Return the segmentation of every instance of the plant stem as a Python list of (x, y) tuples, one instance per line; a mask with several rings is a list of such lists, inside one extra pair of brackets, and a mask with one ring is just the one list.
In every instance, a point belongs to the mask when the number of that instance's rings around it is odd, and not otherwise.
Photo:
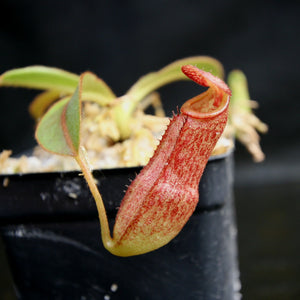
[(80, 167), (81, 170), (86, 181), (93, 196), (95, 200), (101, 227), (101, 235), (103, 244), (107, 250), (113, 246), (113, 241), (111, 237), (108, 221), (105, 208), (102, 197), (97, 187), (94, 179), (84, 152), (83, 149), (80, 149), (77, 156), (75, 156), (75, 159)]

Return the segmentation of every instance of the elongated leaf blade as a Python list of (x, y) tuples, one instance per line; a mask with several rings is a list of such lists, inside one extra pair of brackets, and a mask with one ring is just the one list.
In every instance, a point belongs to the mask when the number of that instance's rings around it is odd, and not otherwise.
[(187, 78), (181, 71), (181, 67), (184, 65), (193, 65), (220, 78), (223, 78), (224, 72), (222, 64), (217, 60), (213, 58), (205, 56), (197, 56), (193, 57), (190, 57), (178, 60), (168, 65), (160, 70), (156, 72), (150, 73), (140, 78), (131, 88), (127, 93), (129, 95), (137, 102), (143, 99), (145, 96), (163, 86), (172, 82), (182, 80), (187, 80)]
[(49, 67), (43, 66), (29, 66), (29, 67), (14, 69), (6, 72), (1, 75), (0, 80), (0, 86), (7, 86), (18, 87), (31, 88), (45, 90), (54, 90), (70, 94), (75, 90), (79, 80), (79, 76), (75, 74), (56, 68)]
[[(24, 68), (14, 69), (6, 72), (0, 76), (0, 86), (20, 87), (54, 91), (66, 95), (72, 94), (75, 90), (79, 81), (79, 76), (75, 74), (56, 68), (41, 66), (30, 66)], [(94, 74), (90, 72), (85, 72), (84, 88), (82, 96), (83, 100), (89, 100), (98, 102), (101, 105), (106, 105), (116, 98), (116, 96), (105, 82)], [(37, 100), (33, 105), (34, 107), (45, 106), (43, 102), (44, 101), (50, 102), (48, 97), (47, 100), (43, 97)], [(52, 101), (58, 100), (53, 97)], [(33, 110), (39, 111), (38, 107)]]

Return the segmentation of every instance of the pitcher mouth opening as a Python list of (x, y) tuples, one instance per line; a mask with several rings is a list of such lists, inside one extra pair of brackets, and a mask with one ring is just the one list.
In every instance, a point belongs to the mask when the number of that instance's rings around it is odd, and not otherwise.
[(209, 88), (207, 91), (187, 101), (181, 108), (181, 112), (186, 115), (198, 119), (205, 119), (214, 117), (220, 114), (228, 108), (231, 92), (228, 86), (220, 79), (214, 76), (208, 72), (201, 70), (194, 66), (190, 65), (186, 65), (182, 67), (182, 71), (185, 75), (198, 84)]
[(220, 98), (219, 103), (216, 104), (215, 97), (216, 90), (210, 87), (207, 91), (189, 100), (181, 107), (180, 111), (184, 114), (193, 118), (200, 119), (206, 119), (215, 117), (224, 112), (227, 108), (229, 104), (230, 96), (224, 93)]

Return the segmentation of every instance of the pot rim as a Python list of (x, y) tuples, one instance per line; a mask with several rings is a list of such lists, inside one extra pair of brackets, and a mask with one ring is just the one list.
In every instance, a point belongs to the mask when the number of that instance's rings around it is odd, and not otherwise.
[[(54, 175), (56, 174), (61, 176), (81, 173), (82, 172), (78, 169), (79, 170), (58, 171), (38, 172), (14, 173), (0, 174), (0, 179), (4, 180), (5, 178), (16, 177), (22, 177), (27, 176), (25, 177), (36, 176), (45, 176)], [(92, 172), (109, 172), (109, 170), (115, 171), (120, 170), (128, 170), (141, 169), (145, 166), (131, 166), (129, 167), (121, 167), (109, 168), (97, 169), (93, 169)], [(221, 154), (210, 156), (208, 160), (208, 163), (226, 158), (227, 157), (233, 152), (234, 152), (234, 147), (230, 147), (227, 151)]]

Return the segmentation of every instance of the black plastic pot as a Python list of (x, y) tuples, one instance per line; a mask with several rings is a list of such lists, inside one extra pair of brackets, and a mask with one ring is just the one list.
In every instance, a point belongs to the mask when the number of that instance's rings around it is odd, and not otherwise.
[[(1, 209), (0, 213), (1, 231), (13, 275), (17, 296), (21, 299), (79, 299), (83, 300), (102, 299), (142, 300), (153, 299), (206, 299), (219, 299), (226, 300), (239, 299), (239, 274), (237, 260), (235, 215), (232, 190), (233, 178), (233, 155), (229, 153), (224, 156), (210, 159), (200, 184), (200, 198), (198, 207), (189, 221), (180, 234), (167, 245), (153, 252), (140, 256), (125, 258), (116, 257), (107, 252), (101, 244), (99, 223), (95, 205), (83, 179), (75, 172), (2, 176), (1, 180), (5, 180), (7, 186), (0, 188)], [(98, 171), (94, 172), (104, 199), (110, 221), (113, 222), (126, 185), (139, 172), (140, 168), (129, 168)]]

